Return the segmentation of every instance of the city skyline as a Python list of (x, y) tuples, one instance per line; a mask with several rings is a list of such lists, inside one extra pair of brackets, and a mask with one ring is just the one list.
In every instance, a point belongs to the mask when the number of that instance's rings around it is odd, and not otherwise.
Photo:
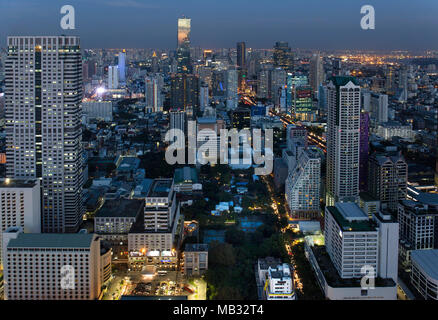
[[(0, 19), (0, 47), (6, 47), (5, 39), (7, 35), (33, 35), (56, 34), (76, 35), (81, 37), (83, 48), (175, 48), (176, 19), (185, 16), (192, 20), (192, 30), (191, 41), (193, 47), (218, 48), (223, 47), (234, 48), (237, 41), (245, 41), (249, 48), (271, 48), (276, 41), (288, 41), (291, 47), (299, 48), (337, 50), (343, 49), (372, 50), (407, 50), (438, 49), (436, 33), (438, 22), (434, 15), (438, 8), (438, 3), (426, 0), (421, 0), (414, 3), (407, 1), (360, 1), (347, 3), (340, 0), (330, 1), (312, 0), (305, 3), (295, 1), (287, 4), (277, 1), (266, 5), (261, 1), (241, 1), (234, 3), (226, 1), (219, 4), (211, 2), (201, 4), (197, 1), (187, 1), (183, 9), (176, 1), (168, 0), (158, 4), (150, 1), (134, 0), (126, 1), (102, 0), (90, 2), (81, 0), (70, 1), (76, 12), (76, 30), (62, 30), (59, 25), (61, 4), (57, 4), (47, 1), (24, 0), (13, 2), (1, 0), (0, 4), (4, 18)], [(376, 30), (361, 30), (360, 25), (360, 7), (368, 4), (374, 6), (376, 13)]]

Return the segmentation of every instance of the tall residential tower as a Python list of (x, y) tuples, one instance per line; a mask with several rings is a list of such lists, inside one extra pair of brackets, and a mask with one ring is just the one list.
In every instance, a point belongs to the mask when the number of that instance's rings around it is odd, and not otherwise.
[(82, 88), (82, 68), (79, 38), (72, 36), (14, 36), (7, 39), (8, 51), (6, 66), (6, 123), (7, 145), (7, 177), (19, 179), (41, 179), (42, 195), (42, 231), (55, 233), (76, 232), (79, 228), (83, 216), (82, 193), (83, 178), (82, 167), (82, 147), (81, 110)]

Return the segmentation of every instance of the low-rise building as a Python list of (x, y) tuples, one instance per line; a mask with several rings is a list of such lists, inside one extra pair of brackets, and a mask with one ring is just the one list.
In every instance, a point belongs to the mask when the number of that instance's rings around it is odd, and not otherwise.
[(208, 270), (208, 244), (186, 244), (184, 252), (184, 268), (186, 276), (196, 275), (200, 275), (204, 273)]
[(269, 267), (268, 272), (268, 277), (265, 283), (265, 294), (267, 300), (296, 300), (296, 296), (294, 288), (293, 279), (293, 274), (289, 265), (284, 263), (274, 267)]

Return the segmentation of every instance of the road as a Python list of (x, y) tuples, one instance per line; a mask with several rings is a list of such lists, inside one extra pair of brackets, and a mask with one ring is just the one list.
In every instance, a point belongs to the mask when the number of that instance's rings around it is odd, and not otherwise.
[[(275, 194), (271, 184), (269, 182), (264, 175), (262, 178), (263, 181), (266, 185), (268, 189), (271, 199), (272, 203), (272, 207), (274, 211), (274, 213), (277, 217), (279, 220), (281, 217), (278, 208), (278, 204), (276, 200), (273, 195)], [(293, 267), (295, 271), (296, 269), (296, 264), (293, 258), (293, 254), (290, 245), (285, 236), (285, 248), (290, 258), (290, 263)], [(302, 290), (303, 286), (301, 280), (298, 275), (297, 272), (294, 272), (294, 278), (295, 288)], [(284, 227), (281, 231), (284, 235), (286, 231)]]

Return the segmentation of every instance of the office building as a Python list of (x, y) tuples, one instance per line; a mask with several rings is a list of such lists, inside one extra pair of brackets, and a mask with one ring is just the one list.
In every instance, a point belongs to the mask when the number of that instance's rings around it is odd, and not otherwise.
[(250, 129), (251, 127), (251, 109), (246, 107), (238, 107), (238, 108), (232, 111), (231, 118), (231, 124), (232, 128), (235, 128), (239, 130), (246, 129)]
[(191, 19), (187, 18), (179, 18), (178, 21), (178, 28), (177, 51), (177, 72), (180, 73), (188, 74), (192, 73), (192, 68), (190, 52), (190, 41), (191, 23)]
[(56, 233), (77, 231), (82, 220), (84, 209), (82, 202), (82, 187), (83, 183), (82, 160), (81, 129), (82, 72), (81, 51), (78, 37), (70, 36), (36, 37), (29, 36), (23, 37), (18, 36), (7, 38), (8, 54), (6, 65), (6, 123), (7, 145), (7, 177), (17, 179), (41, 179), (42, 195), (42, 231)]
[(191, 244), (187, 243), (185, 246), (184, 255), (184, 270), (186, 276), (198, 276), (204, 274), (208, 269), (208, 244)]
[(416, 250), (412, 251), (411, 256), (412, 261), (411, 282), (415, 288), (425, 300), (438, 300), (438, 273), (437, 269), (438, 261), (438, 250)]
[(109, 251), (101, 253), (101, 242), (99, 237), (94, 234), (79, 233), (73, 234), (42, 234), (22, 233), (19, 228), (10, 228), (3, 234), (4, 254), (4, 288), (5, 300), (94, 300), (99, 298), (104, 279), (104, 273), (108, 275), (111, 269), (111, 261), (108, 257)]
[(118, 89), (119, 87), (119, 73), (118, 66), (109, 66), (108, 69), (108, 88), (111, 89)]
[(82, 103), (83, 112), (88, 124), (92, 120), (110, 122), (112, 122), (113, 118), (113, 101), (88, 101)]
[(388, 95), (384, 94), (376, 93), (371, 93), (370, 98), (370, 106), (371, 116), (374, 122), (379, 123), (384, 123), (388, 122)]
[(205, 111), (203, 110), (210, 105), (209, 100), (209, 88), (207, 84), (204, 84), (200, 86), (200, 92), (199, 96), (200, 102), (199, 101), (200, 109), (201, 111)]
[(401, 243), (404, 248), (401, 251), (402, 260), (408, 261), (410, 260), (409, 253), (411, 250), (430, 249), (438, 248), (438, 206), (416, 201), (408, 200), (403, 200), (399, 202), (398, 209), (398, 219), (400, 227), (400, 237)]
[(368, 179), (368, 189), (371, 195), (380, 200), (383, 209), (397, 210), (399, 200), (406, 200), (407, 192), (408, 166), (401, 152), (395, 152), (387, 152), (383, 153), (379, 152), (375, 152), (369, 159)]
[(181, 240), (183, 226), (183, 222), (180, 216), (180, 206), (176, 198), (176, 193), (173, 186), (173, 179), (155, 179), (150, 188), (145, 200), (145, 204), (144, 211), (133, 225), (128, 235), (128, 241), (129, 261), (132, 266), (139, 265), (143, 265), (147, 263), (159, 263), (164, 259), (171, 261), (175, 265), (177, 261), (176, 249), (180, 246), (177, 242)]
[(274, 63), (274, 67), (277, 68), (279, 67), (287, 71), (292, 72), (293, 70), (293, 55), (291, 49), (288, 44), (288, 42), (280, 41), (275, 43), (274, 48), (273, 57)]
[(159, 75), (154, 76), (149, 76), (145, 78), (145, 100), (146, 106), (152, 108), (153, 112), (159, 112), (163, 110), (163, 105), (162, 86), (163, 80), (159, 79)]
[(328, 88), (328, 108), (327, 131), (327, 156), (326, 189), (326, 205), (332, 205), (336, 202), (345, 202), (357, 200), (359, 192), (359, 165), (360, 143), (360, 87), (354, 77), (334, 77), (329, 80)]
[(368, 191), (368, 173), (369, 151), (369, 115), (367, 112), (361, 111), (360, 118), (360, 142), (359, 149), (360, 147), (359, 164), (359, 191)]
[(118, 57), (118, 77), (120, 83), (122, 84), (126, 84), (126, 51), (124, 50), (121, 52), (119, 52)]
[[(1, 215), (0, 228), (0, 236), (7, 228), (15, 226), (20, 227), (27, 233), (41, 233), (41, 197), (40, 180), (36, 179), (23, 180), (13, 179), (5, 179), (0, 181), (0, 211)], [(1, 259), (1, 250), (0, 253), (0, 266), (2, 262)], [(1, 238), (0, 239), (0, 250), (1, 248)]]
[(238, 70), (234, 69), (228, 69), (226, 75), (227, 73), (226, 92), (227, 98), (226, 105), (228, 110), (234, 110), (237, 108), (238, 104)]
[(195, 110), (199, 105), (199, 79), (197, 75), (187, 74), (181, 73), (171, 74), (171, 88), (170, 92), (171, 98), (171, 108), (176, 108), (184, 110), (189, 109)]
[(310, 85), (311, 86), (314, 93), (317, 94), (319, 90), (320, 85), (323, 83), (325, 76), (324, 71), (323, 62), (319, 54), (313, 54), (313, 55), (310, 60), (310, 71), (309, 75)]

